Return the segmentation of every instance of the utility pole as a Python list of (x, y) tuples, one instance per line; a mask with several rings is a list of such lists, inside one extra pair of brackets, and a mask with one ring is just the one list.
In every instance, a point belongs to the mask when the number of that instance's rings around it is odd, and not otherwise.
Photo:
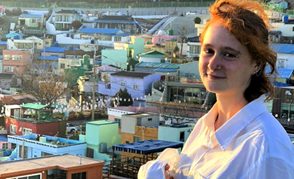
[[(92, 84), (93, 82), (92, 93), (92, 101), (93, 99), (92, 104), (92, 121), (96, 120), (94, 119), (95, 117), (95, 74), (96, 76), (95, 71), (96, 71), (95, 69), (96, 53), (97, 50), (96, 47), (98, 48), (98, 36), (97, 38), (95, 33), (94, 36), (94, 51), (93, 66), (93, 80)], [(97, 45), (95, 41), (95, 40), (97, 40)]]

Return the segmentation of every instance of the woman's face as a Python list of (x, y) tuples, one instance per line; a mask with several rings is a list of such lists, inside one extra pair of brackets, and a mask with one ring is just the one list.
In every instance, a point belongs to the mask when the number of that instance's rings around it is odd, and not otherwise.
[(251, 76), (257, 69), (256, 64), (252, 62), (252, 58), (248, 51), (248, 49), (237, 40), (234, 35), (219, 23), (215, 22), (208, 27), (204, 37), (200, 55), (199, 63), (199, 67), (200, 75), (205, 86), (207, 90), (215, 93), (218, 95), (222, 95), (226, 96), (243, 95), (245, 90), (250, 84)]

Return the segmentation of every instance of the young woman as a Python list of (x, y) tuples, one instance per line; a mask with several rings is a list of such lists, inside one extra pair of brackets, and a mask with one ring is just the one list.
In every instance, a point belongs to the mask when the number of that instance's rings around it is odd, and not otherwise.
[(268, 39), (269, 25), (266, 13), (258, 2), (250, 0), (217, 0), (210, 8), (211, 19), (201, 35), (201, 42), (202, 48), (199, 61), (199, 70), (203, 83), (207, 90), (216, 94), (217, 102), (209, 112), (199, 120), (185, 144), (181, 154), (177, 156), (177, 160), (172, 162), (165, 156), (175, 152), (171, 149), (166, 149), (159, 158), (166, 158), (165, 160), (158, 160), (149, 162), (140, 168), (138, 179), (151, 178), (155, 179), (170, 178), (180, 179), (189, 178), (224, 178), (241, 179), (250, 178), (254, 179), (269, 178), (294, 178), (294, 149), (286, 132), (280, 124), (267, 110), (264, 101), (273, 98), (273, 86), (265, 73), (265, 66), (271, 67), (271, 74), (276, 73), (276, 53), (270, 49)]

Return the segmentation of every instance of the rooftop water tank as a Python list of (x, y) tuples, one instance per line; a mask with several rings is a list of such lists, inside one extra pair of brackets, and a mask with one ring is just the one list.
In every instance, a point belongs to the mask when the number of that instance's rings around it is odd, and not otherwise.
[(44, 142), (45, 144), (46, 140), (46, 137), (40, 137), (39, 140), (39, 142)]
[(54, 47), (58, 47), (59, 46), (58, 42), (55, 42), (54, 45)]
[(288, 23), (288, 16), (286, 15), (285, 14), (282, 18), (282, 22), (284, 23)]

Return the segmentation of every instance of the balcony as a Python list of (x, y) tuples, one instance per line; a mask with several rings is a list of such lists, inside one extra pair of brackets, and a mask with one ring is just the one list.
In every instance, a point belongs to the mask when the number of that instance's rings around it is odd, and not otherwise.
[(54, 122), (58, 122), (58, 119), (52, 118), (53, 117), (48, 117), (41, 119), (36, 119), (38, 118), (30, 115), (24, 115), (20, 117), (16, 116), (10, 116), (9, 118), (19, 121), (21, 121), (29, 123), (38, 124), (43, 123)]

